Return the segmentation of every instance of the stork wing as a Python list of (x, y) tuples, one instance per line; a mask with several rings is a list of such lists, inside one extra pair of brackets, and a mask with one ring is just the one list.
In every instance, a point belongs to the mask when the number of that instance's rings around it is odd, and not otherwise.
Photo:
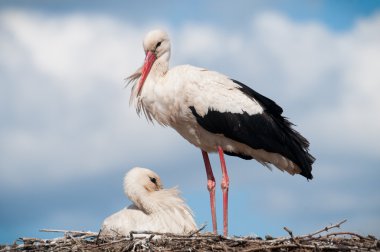
[[(315, 159), (308, 152), (309, 143), (302, 135), (292, 128), (292, 123), (282, 116), (282, 108), (273, 101), (266, 97), (258, 93), (247, 86), (237, 81), (229, 79), (223, 75), (217, 76), (217, 73), (212, 72), (208, 72), (209, 74), (196, 84), (191, 86), (198, 88), (198, 95), (195, 100), (189, 108), (199, 124), (206, 130), (212, 133), (218, 134), (222, 134), (226, 137), (245, 144), (254, 149), (262, 149), (268, 152), (277, 153), (290, 160), (296, 164), (302, 170), (301, 175), (311, 179), (311, 166)], [(243, 153), (227, 153), (225, 154), (239, 156), (246, 159), (251, 158)]]

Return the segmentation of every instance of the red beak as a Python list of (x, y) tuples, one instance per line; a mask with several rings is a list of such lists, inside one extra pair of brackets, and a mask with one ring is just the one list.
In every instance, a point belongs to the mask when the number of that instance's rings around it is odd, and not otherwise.
[(156, 55), (153, 52), (149, 51), (146, 54), (146, 56), (143, 67), (142, 72), (142, 74), (139, 81), (137, 89), (137, 96), (140, 94), (142, 87), (150, 71), (152, 66), (156, 59)]

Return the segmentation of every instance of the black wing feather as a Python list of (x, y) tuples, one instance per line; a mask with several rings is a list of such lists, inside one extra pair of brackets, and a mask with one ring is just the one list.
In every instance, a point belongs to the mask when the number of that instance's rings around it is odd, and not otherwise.
[[(269, 152), (278, 153), (287, 158), (299, 166), (301, 170), (301, 174), (307, 178), (312, 180), (312, 165), (315, 159), (308, 151), (309, 143), (302, 135), (292, 128), (293, 124), (281, 115), (283, 109), (273, 101), (258, 93), (240, 82), (233, 81), (240, 85), (243, 93), (253, 98), (257, 101), (265, 108), (264, 113), (251, 115), (246, 112), (240, 113), (222, 112), (214, 110), (210, 108), (205, 116), (200, 116), (197, 112), (195, 108), (191, 106), (190, 109), (198, 122), (203, 128), (212, 133), (221, 134), (233, 140), (246, 144), (252, 148), (257, 149), (262, 149)], [(238, 156), (244, 159), (250, 159), (252, 158), (242, 153), (237, 153), (225, 152), (226, 155)]]
[(252, 97), (262, 105), (266, 110), (271, 112), (273, 114), (281, 115), (283, 111), (283, 109), (272, 100), (264, 96), (252, 89), (246, 85), (236, 80), (232, 79), (231, 79), (234, 83), (238, 84), (240, 87), (239, 89), (248, 96), (251, 97)]

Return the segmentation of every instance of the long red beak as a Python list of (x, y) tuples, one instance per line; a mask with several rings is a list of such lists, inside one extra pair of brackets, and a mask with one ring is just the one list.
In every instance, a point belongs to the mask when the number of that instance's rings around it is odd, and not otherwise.
[(143, 67), (142, 72), (142, 74), (139, 81), (137, 89), (137, 96), (140, 94), (141, 90), (146, 79), (150, 71), (152, 66), (156, 59), (156, 55), (153, 52), (149, 51), (146, 54), (146, 56)]

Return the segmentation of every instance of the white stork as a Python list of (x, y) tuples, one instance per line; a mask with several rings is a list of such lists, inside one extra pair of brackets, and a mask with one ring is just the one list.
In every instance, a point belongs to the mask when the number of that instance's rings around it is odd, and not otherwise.
[(208, 182), (207, 186), (210, 194), (210, 202), (214, 234), (217, 230), (215, 208), (215, 181), (208, 156), (208, 152), (218, 152), (221, 164), (222, 174), (223, 207), (224, 235), (228, 235), (228, 198), (229, 180), (224, 158), (224, 154), (235, 156), (245, 159), (254, 159), (266, 166), (273, 165), (282, 171), (286, 171), (291, 175), (300, 174), (308, 179), (312, 179), (312, 165), (315, 159), (312, 155), (308, 153), (309, 142), (295, 130), (291, 127), (292, 123), (282, 116), (283, 109), (273, 101), (253, 90), (247, 86), (220, 73), (188, 65), (177, 66), (169, 70), (170, 47), (170, 41), (167, 33), (161, 30), (153, 30), (145, 36), (143, 43), (146, 56), (143, 66), (127, 78), (128, 83), (133, 83), (130, 102), (134, 104), (139, 115), (142, 111), (148, 120), (155, 121), (164, 126), (169, 126), (173, 128), (188, 141), (201, 149), (205, 165)]
[(163, 189), (160, 177), (153, 171), (145, 168), (135, 167), (128, 172), (124, 179), (124, 192), (133, 203), (128, 208), (124, 208), (108, 217), (103, 221), (101, 233), (106, 235), (119, 234), (127, 236), (132, 231), (143, 231), (162, 232), (183, 234), (191, 232), (197, 229), (191, 210), (180, 196), (178, 188)]

